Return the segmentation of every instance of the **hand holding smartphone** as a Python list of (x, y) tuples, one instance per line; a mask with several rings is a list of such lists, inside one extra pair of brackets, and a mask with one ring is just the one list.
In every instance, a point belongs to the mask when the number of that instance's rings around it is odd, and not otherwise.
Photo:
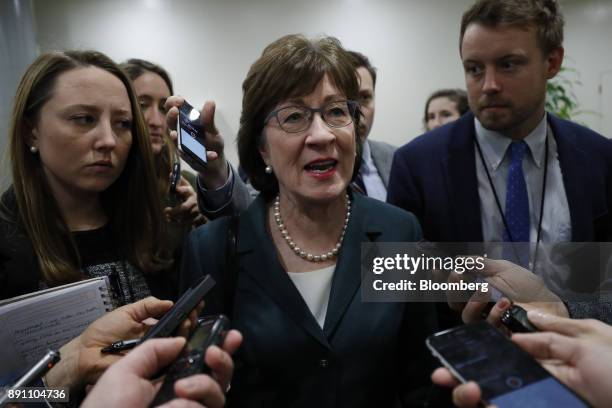
[(161, 387), (150, 406), (157, 406), (173, 400), (176, 396), (174, 389), (174, 384), (177, 380), (201, 373), (210, 374), (210, 370), (205, 362), (205, 355), (208, 348), (213, 345), (221, 347), (228, 331), (230, 327), (230, 322), (228, 318), (222, 315), (207, 318), (200, 321), (192, 333), (186, 345), (177, 358), (169, 367)]
[(131, 349), (145, 341), (153, 338), (168, 337), (174, 335), (183, 321), (187, 318), (190, 312), (195, 309), (198, 304), (216, 283), (210, 275), (206, 275), (196, 284), (188, 289), (164, 316), (140, 339), (124, 340), (118, 340), (101, 350), (102, 353), (116, 353)]
[(432, 354), (462, 382), (474, 381), (478, 383), (481, 389), (484, 402), (502, 408), (521, 408), (534, 406), (543, 407), (588, 407), (589, 405), (580, 397), (555, 378), (534, 359), (494, 327), (485, 322), (481, 322), (474, 324), (461, 326), (434, 334), (427, 339), (426, 343)]

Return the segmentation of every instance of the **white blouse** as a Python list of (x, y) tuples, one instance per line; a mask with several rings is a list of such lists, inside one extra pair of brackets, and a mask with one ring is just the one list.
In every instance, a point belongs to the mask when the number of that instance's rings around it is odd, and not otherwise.
[(310, 311), (317, 321), (320, 327), (323, 328), (328, 306), (331, 288), (332, 279), (336, 264), (331, 266), (308, 272), (302, 272), (298, 273), (292, 272), (287, 273), (302, 296)]

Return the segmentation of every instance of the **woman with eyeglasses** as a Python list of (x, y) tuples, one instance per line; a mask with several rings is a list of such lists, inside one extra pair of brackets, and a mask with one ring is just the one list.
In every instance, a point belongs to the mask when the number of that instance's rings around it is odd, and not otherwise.
[[(429, 357), (424, 347), (425, 336), (434, 330), (434, 315), (428, 303), (366, 303), (361, 300), (360, 245), (369, 242), (417, 241), (421, 236), (419, 224), (412, 214), (373, 199), (352, 193), (349, 185), (359, 166), (358, 124), (359, 116), (357, 77), (349, 55), (335, 38), (308, 39), (300, 35), (288, 35), (270, 44), (251, 68), (243, 84), (243, 105), (237, 142), (241, 165), (260, 195), (238, 219), (220, 218), (197, 229), (187, 238), (181, 272), (181, 288), (185, 289), (204, 274), (211, 274), (219, 283), (207, 301), (207, 313), (222, 312), (231, 314), (234, 327), (244, 334), (244, 343), (236, 358), (236, 371), (228, 398), (229, 406), (270, 407), (356, 407), (393, 406), (417, 401), (416, 391), (428, 382)], [(182, 101), (175, 97), (170, 104), (179, 105)]]

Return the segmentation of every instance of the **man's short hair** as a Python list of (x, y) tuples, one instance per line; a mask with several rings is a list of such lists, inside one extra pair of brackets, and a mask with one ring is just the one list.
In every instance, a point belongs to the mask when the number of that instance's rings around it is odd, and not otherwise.
[(464, 34), (468, 26), (473, 23), (481, 24), (488, 27), (495, 27), (501, 25), (507, 25), (525, 28), (536, 27), (538, 43), (544, 55), (548, 55), (552, 50), (562, 47), (564, 19), (557, 0), (479, 0), (463, 14), (460, 35), (460, 50), (462, 45)]
[(376, 69), (371, 63), (368, 57), (361, 53), (354, 51), (348, 51), (352, 58), (354, 62), (355, 69), (363, 67), (367, 69), (371, 76), (373, 81), (373, 89), (376, 85)]

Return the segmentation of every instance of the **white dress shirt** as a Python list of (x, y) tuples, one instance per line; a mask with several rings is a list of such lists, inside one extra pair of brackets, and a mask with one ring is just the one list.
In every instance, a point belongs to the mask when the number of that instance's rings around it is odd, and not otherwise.
[[(529, 148), (522, 163), (528, 192), (530, 216), (530, 242), (536, 242), (540, 213), (544, 172), (545, 144), (548, 134), (548, 169), (542, 222), (541, 243), (571, 242), (571, 222), (569, 208), (559, 161), (556, 142), (548, 126), (545, 114), (541, 122), (524, 140)], [(475, 117), (476, 137), (482, 149), (483, 154), (503, 211), (505, 212), (506, 186), (509, 168), (511, 160), (507, 152), (512, 140), (497, 132), (485, 129)], [(493, 192), (477, 148), (475, 146), (477, 180), (480, 203), (483, 238), (485, 242), (503, 242), (504, 223), (495, 200)]]

